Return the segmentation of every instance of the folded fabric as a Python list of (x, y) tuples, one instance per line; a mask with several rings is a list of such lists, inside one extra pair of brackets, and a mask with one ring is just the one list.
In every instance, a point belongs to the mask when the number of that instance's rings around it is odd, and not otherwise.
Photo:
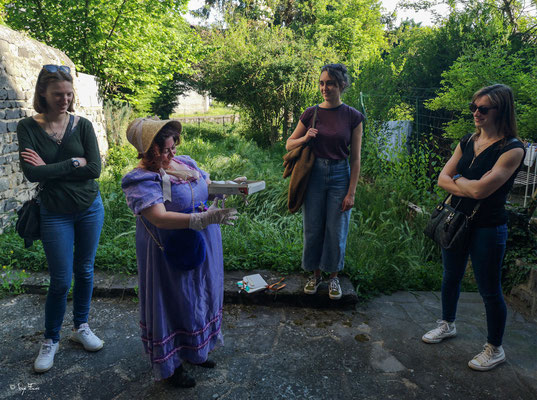
[(312, 168), (315, 161), (315, 156), (310, 145), (306, 144), (290, 151), (284, 157), (284, 164), (285, 170), (283, 176), (285, 178), (290, 175), (291, 176), (289, 184), (288, 197), (288, 208), (291, 213), (297, 212), (300, 208), (303, 202), (307, 188)]

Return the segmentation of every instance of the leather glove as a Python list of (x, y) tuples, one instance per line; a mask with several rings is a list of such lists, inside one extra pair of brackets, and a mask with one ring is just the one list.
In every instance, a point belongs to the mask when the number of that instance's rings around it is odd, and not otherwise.
[(215, 224), (233, 225), (233, 220), (237, 219), (237, 210), (232, 208), (218, 208), (218, 201), (223, 199), (217, 198), (209, 208), (207, 211), (199, 213), (194, 213), (190, 214), (189, 228), (195, 230), (201, 230), (205, 229), (208, 225)]

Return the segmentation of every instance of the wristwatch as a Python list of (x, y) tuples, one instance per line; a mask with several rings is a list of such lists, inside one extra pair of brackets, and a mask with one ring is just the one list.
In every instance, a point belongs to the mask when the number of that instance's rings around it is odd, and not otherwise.
[(461, 174), (457, 174), (453, 176), (452, 180), (455, 181), (463, 176)]
[(71, 161), (72, 166), (76, 168), (80, 167), (80, 161), (75, 158), (72, 158)]

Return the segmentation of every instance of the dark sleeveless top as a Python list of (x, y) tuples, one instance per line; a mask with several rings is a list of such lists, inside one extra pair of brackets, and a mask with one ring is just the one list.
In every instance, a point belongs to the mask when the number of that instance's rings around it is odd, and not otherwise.
[[(474, 142), (470, 139), (473, 134), (468, 134), (461, 139), (460, 144), (463, 154), (457, 165), (457, 173), (470, 180), (478, 180), (487, 172), (491, 170), (501, 155), (508, 151), (517, 148), (525, 149), (523, 143), (517, 139), (503, 139), (489, 146), (474, 159)], [(481, 205), (474, 221), (475, 227), (491, 227), (501, 225), (507, 223), (507, 213), (505, 209), (505, 205), (508, 193), (512, 187), (516, 176), (522, 166), (524, 157), (523, 157), (520, 165), (508, 180), (504, 184), (488, 197), (481, 200)], [(465, 213), (470, 214), (478, 200), (465, 197), (459, 197), (454, 195), (450, 203)]]

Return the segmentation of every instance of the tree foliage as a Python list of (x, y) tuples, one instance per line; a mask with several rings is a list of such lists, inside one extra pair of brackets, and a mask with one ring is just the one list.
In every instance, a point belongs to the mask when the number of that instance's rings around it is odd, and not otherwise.
[(19, 0), (14, 0), (7, 3), (5, 8), (7, 23), (14, 29), (27, 31), (31, 36), (63, 51), (74, 61), (80, 71), (95, 75), (100, 79), (102, 91), (105, 97), (124, 99), (135, 105), (138, 109), (147, 111), (154, 99), (159, 93), (159, 87), (165, 82), (172, 79), (174, 73), (190, 72), (192, 62), (197, 62), (200, 43), (197, 33), (191, 29), (181, 16), (185, 12), (186, 0)]
[(536, 59), (537, 54), (536, 49), (529, 48), (510, 54), (506, 48), (497, 45), (486, 49), (469, 49), (443, 74), (442, 89), (436, 98), (430, 101), (428, 105), (432, 110), (443, 109), (452, 111), (455, 116), (445, 127), (446, 136), (456, 139), (460, 138), (469, 132), (473, 131), (473, 123), (467, 105), (474, 92), (482, 87), (497, 83), (502, 83), (511, 86), (515, 94), (516, 109), (520, 136), (537, 142), (537, 134), (534, 128), (537, 117), (537, 65), (528, 61)]
[(162, 119), (168, 119), (173, 111), (179, 104), (179, 97), (192, 88), (192, 84), (190, 75), (185, 75), (177, 73), (174, 73), (172, 78), (162, 83), (159, 87), (159, 96), (155, 99), (151, 105), (151, 113), (158, 116)]
[(207, 42), (210, 47), (207, 58), (201, 63), (202, 79), (205, 88), (218, 100), (238, 106), (243, 110), (251, 128), (251, 134), (260, 143), (269, 144), (288, 134), (290, 115), (295, 123), (306, 106), (313, 105), (318, 91), (316, 85), (322, 63), (344, 62), (355, 75), (361, 63), (373, 54), (378, 54), (385, 45), (378, 0), (320, 0), (315, 2), (304, 0), (244, 0), (238, 1), (208, 0), (200, 14), (211, 12), (211, 8), (217, 8), (224, 16), (226, 29), (214, 30)]
[[(378, 53), (386, 45), (381, 21), (380, 4), (379, 0), (318, 0), (316, 1), (300, 1), (296, 3), (298, 17), (291, 22), (290, 27), (311, 42), (326, 48), (332, 48), (336, 53), (339, 62), (345, 63), (357, 72), (361, 62)], [(294, 4), (291, 0), (285, 0), (286, 3)]]
[[(467, 0), (463, 1), (450, 1), (451, 10), (448, 16), (442, 19), (438, 17), (437, 24), (432, 27), (423, 27), (408, 20), (388, 33), (389, 48), (379, 56), (375, 55), (365, 62), (355, 91), (366, 93), (368, 100), (366, 104), (369, 117), (380, 120), (403, 119), (414, 120), (416, 130), (420, 132), (427, 131), (439, 136), (444, 134), (451, 138), (459, 137), (472, 123), (467, 121), (469, 114), (465, 110), (470, 97), (476, 90), (490, 82), (500, 82), (517, 86), (514, 82), (526, 79), (531, 83), (532, 75), (527, 66), (535, 64), (535, 46), (536, 20), (524, 11), (520, 1), (484, 0)], [(408, 7), (416, 4), (418, 8), (431, 1), (407, 2)], [(525, 70), (519, 70), (517, 65), (527, 64)], [(519, 106), (522, 119), (525, 113)], [(440, 98), (432, 102), (439, 94)]]
[(385, 42), (381, 17), (380, 0), (240, 0), (236, 1), (224, 0), (206, 0), (204, 5), (196, 14), (208, 17), (212, 10), (217, 10), (222, 15), (227, 26), (232, 26), (245, 20), (272, 27), (290, 28), (298, 37), (305, 39), (309, 43), (333, 50), (339, 62), (345, 63), (349, 66), (357, 68), (361, 62), (384, 47)]
[(306, 103), (311, 102), (316, 94), (316, 84), (320, 67), (326, 60), (302, 41), (295, 37), (290, 29), (277, 27), (267, 27), (263, 29), (252, 28), (245, 20), (225, 32), (214, 31), (210, 39), (212, 49), (201, 65), (201, 87), (209, 92), (211, 96), (220, 101), (240, 107), (248, 121), (250, 135), (260, 144), (267, 145), (274, 143), (281, 137), (281, 129), (292, 115), (298, 116)]
[(482, 87), (497, 83), (507, 84), (514, 89), (519, 126), (519, 133), (522, 137), (537, 141), (537, 135), (532, 127), (537, 116), (537, 68), (535, 62), (537, 54), (537, 18), (525, 12), (522, 1), (501, 1), (489, 0), (482, 2), (470, 0), (468, 9), (452, 12), (445, 26), (450, 28), (452, 33), (458, 27), (465, 39), (461, 53), (442, 74), (441, 89), (436, 97), (428, 101), (427, 108), (434, 110), (446, 110), (452, 112), (453, 119), (444, 126), (446, 136), (456, 139), (473, 130), (472, 123), (467, 110), (467, 103), (475, 91)]

